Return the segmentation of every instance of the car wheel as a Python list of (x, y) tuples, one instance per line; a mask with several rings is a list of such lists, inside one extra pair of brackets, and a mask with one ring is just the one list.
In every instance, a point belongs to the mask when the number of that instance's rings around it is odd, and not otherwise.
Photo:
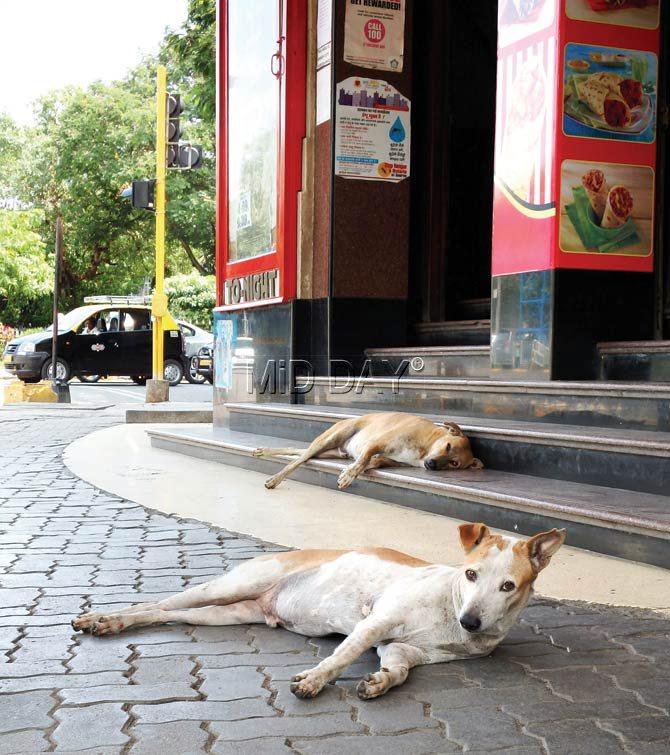
[(78, 375), (77, 378), (80, 382), (87, 383), (97, 383), (101, 379), (101, 375)]
[[(70, 366), (62, 359), (57, 357), (56, 364), (56, 376), (58, 381), (63, 382), (69, 382), (71, 376), (70, 373)], [(52, 360), (48, 359), (44, 364), (41, 371), (41, 376), (42, 380), (53, 380)]]
[(164, 363), (164, 379), (169, 382), (170, 386), (175, 386), (179, 384), (184, 376), (184, 371), (182, 365), (177, 360), (167, 359)]
[(206, 377), (198, 373), (195, 368), (195, 359), (193, 356), (189, 361), (189, 368), (186, 373), (185, 376), (188, 382), (192, 384), (196, 384), (200, 385), (206, 382)]
[(147, 377), (141, 376), (131, 376), (131, 380), (136, 384), (142, 386), (146, 385), (147, 379)]

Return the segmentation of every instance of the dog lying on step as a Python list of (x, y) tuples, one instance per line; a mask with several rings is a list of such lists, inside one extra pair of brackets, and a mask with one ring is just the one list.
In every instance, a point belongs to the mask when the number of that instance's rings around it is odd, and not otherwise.
[(347, 458), (355, 460), (342, 471), (338, 479), (338, 486), (341, 490), (347, 487), (364, 471), (383, 467), (405, 465), (425, 468), (429, 470), (483, 468), (483, 463), (473, 456), (469, 441), (457, 424), (448, 421), (439, 426), (427, 419), (403, 413), (374, 413), (339, 421), (316, 438), (307, 449), (283, 448), (256, 448), (252, 455), (256, 457), (266, 457), (292, 455), (299, 457), (266, 481), (265, 487), (272, 490), (299, 466), (310, 459), (329, 457)]
[(347, 635), (331, 656), (293, 678), (292, 692), (299, 697), (314, 697), (369, 648), (376, 647), (382, 668), (361, 681), (356, 691), (362, 699), (374, 698), (403, 683), (414, 666), (472, 658), (489, 654), (506, 636), (529, 599), (535, 579), (565, 540), (565, 530), (550, 530), (525, 540), (492, 534), (484, 524), (462, 524), (459, 529), (466, 562), (459, 568), (429, 563), (393, 550), (381, 548), (354, 550), (308, 550), (268, 554), (247, 561), (221, 577), (161, 601), (141, 604), (112, 614), (89, 613), (72, 621), (73, 627), (97, 635), (117, 633), (131, 627), (177, 622), (213, 626), (259, 623), (283, 627), (305, 636), (323, 636), (335, 632)]

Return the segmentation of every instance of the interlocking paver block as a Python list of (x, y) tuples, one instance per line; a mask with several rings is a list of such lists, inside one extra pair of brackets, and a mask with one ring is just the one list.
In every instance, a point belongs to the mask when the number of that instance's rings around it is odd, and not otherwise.
[(202, 728), (201, 724), (195, 721), (181, 721), (179, 722), (153, 725), (141, 724), (133, 727), (133, 737), (135, 742), (130, 749), (131, 755), (167, 755), (171, 753), (182, 755), (200, 755), (204, 750), (205, 745), (209, 738), (209, 734)]
[(588, 755), (613, 755), (624, 751), (621, 740), (616, 736), (597, 727), (595, 721), (581, 720), (569, 720), (542, 724), (531, 724), (526, 727), (529, 733), (541, 737), (552, 755), (575, 755), (579, 753), (588, 753)]
[[(432, 755), (438, 753), (462, 752), (462, 748), (446, 739), (438, 731), (414, 731), (391, 736), (340, 736), (319, 738), (318, 740), (307, 740), (297, 739), (292, 741), (293, 748), (302, 755), (340, 755), (344, 752), (348, 755), (392, 755), (403, 753), (415, 755)], [(230, 750), (230, 755), (235, 751)], [(253, 755), (249, 749), (249, 755)]]
[(51, 737), (56, 742), (57, 750), (77, 750), (127, 744), (129, 737), (122, 730), (128, 719), (128, 714), (124, 712), (120, 704), (109, 703), (77, 708), (63, 707), (56, 711), (54, 715), (58, 724)]
[(0, 735), (0, 755), (17, 755), (17, 753), (35, 753), (48, 751), (50, 747), (49, 743), (46, 739), (42, 730), (31, 729), (7, 734)]
[(243, 698), (256, 697), (266, 697), (270, 695), (269, 691), (263, 688), (265, 677), (253, 667), (249, 666), (222, 669), (200, 669), (199, 676), (205, 680), (199, 689), (209, 701), (229, 701)]
[(245, 740), (254, 739), (260, 736), (271, 737), (317, 737), (341, 733), (363, 733), (362, 725), (352, 720), (350, 715), (342, 713), (329, 714), (294, 716), (276, 716), (259, 721), (251, 718), (246, 718), (242, 720), (230, 720), (224, 724), (213, 720), (210, 727), (213, 732), (223, 740)]
[(65, 690), (60, 694), (64, 705), (83, 705), (102, 702), (143, 703), (172, 702), (182, 700), (196, 700), (200, 698), (200, 694), (189, 685), (172, 683), (152, 684), (132, 684), (127, 683)]
[[(150, 724), (192, 720), (204, 721), (209, 720), (224, 721), (228, 722), (250, 717), (254, 719), (265, 716), (269, 717), (278, 715), (273, 709), (262, 700), (258, 699), (231, 701), (232, 702), (209, 702), (205, 701), (183, 702), (175, 702), (158, 705), (139, 705), (133, 706), (133, 712), (138, 718), (140, 722)], [(255, 725), (259, 727), (260, 723), (256, 720)]]
[(54, 704), (54, 700), (47, 691), (30, 691), (13, 694), (3, 695), (0, 701), (0, 734), (26, 729), (34, 728), (45, 729), (52, 725), (52, 721), (48, 714)]

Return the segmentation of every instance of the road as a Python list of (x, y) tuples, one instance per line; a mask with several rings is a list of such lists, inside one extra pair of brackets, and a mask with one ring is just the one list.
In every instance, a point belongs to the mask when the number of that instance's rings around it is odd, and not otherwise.
[[(82, 383), (76, 380), (70, 383), (71, 402), (90, 404), (109, 404), (144, 403), (146, 392), (146, 387), (136, 385), (129, 380), (117, 379), (119, 380), (107, 380), (96, 383)], [(170, 400), (176, 402), (212, 402), (212, 386), (208, 384), (199, 386), (183, 382), (179, 385), (170, 389)]]

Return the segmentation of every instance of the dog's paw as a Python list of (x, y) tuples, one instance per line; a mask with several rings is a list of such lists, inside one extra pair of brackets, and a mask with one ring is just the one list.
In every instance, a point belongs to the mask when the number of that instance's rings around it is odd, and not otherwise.
[(390, 676), (388, 672), (378, 671), (380, 672), (371, 673), (362, 679), (357, 686), (357, 694), (360, 699), (365, 700), (376, 698), (386, 693), (390, 687)]
[(274, 476), (265, 481), (265, 488), (270, 489), (268, 490), (273, 489), (278, 485), (281, 480), (278, 476)]
[(344, 489), (350, 486), (356, 477), (348, 469), (344, 469), (340, 474), (338, 478), (337, 484), (339, 489)]
[(100, 616), (91, 627), (91, 633), (95, 636), (101, 636), (109, 634), (119, 634), (125, 627), (124, 619), (120, 616)]
[(321, 672), (315, 669), (311, 669), (303, 672), (293, 677), (290, 689), (293, 694), (300, 698), (307, 699), (316, 697), (326, 684), (326, 680)]
[(263, 447), (259, 447), (255, 449), (251, 452), (252, 457), (261, 457), (265, 455), (268, 449)]
[(72, 620), (71, 623), (72, 628), (76, 631), (90, 631), (95, 623), (103, 615), (97, 612), (89, 612), (91, 613), (84, 614)]

